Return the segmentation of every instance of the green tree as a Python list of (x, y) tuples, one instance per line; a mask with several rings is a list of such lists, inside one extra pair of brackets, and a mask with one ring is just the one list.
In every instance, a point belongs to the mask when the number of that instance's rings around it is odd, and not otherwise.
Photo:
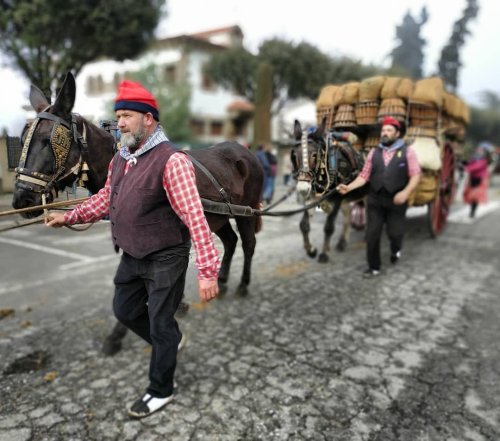
[(278, 111), (288, 99), (301, 97), (316, 98), (322, 86), (329, 83), (338, 83), (359, 80), (383, 70), (374, 66), (366, 66), (359, 61), (344, 57), (333, 58), (323, 53), (313, 46), (305, 42), (296, 44), (280, 39), (271, 39), (262, 43), (257, 54), (253, 55), (244, 48), (239, 48), (215, 55), (207, 66), (207, 71), (215, 82), (244, 96), (251, 101), (255, 102), (257, 82), (257, 68), (262, 62), (271, 66), (273, 74), (272, 83), (272, 95), (275, 102), (274, 110)]
[(140, 2), (129, 0), (108, 0), (104, 1), (92, 0), (0, 0), (0, 49), (12, 62), (15, 67), (24, 73), (31, 83), (36, 84), (50, 100), (53, 88), (57, 91), (67, 71), (71, 71), (76, 76), (84, 65), (100, 57), (105, 57), (121, 61), (136, 56), (145, 48), (154, 35), (154, 31), (163, 13), (164, 0), (148, 0)]
[(483, 91), (483, 107), (476, 106), (470, 107), (470, 123), (467, 129), (467, 139), (471, 145), (477, 145), (479, 142), (487, 140), (498, 146), (500, 143), (500, 95), (491, 91)]
[(401, 69), (413, 79), (418, 79), (422, 77), (423, 73), (422, 69), (424, 58), (423, 48), (426, 43), (424, 39), (420, 37), (420, 32), (422, 27), (428, 20), (427, 8), (423, 7), (420, 16), (419, 22), (408, 11), (403, 19), (402, 25), (396, 27), (396, 38), (400, 43), (391, 53), (393, 69)]
[(443, 47), (438, 64), (439, 73), (446, 85), (451, 91), (456, 92), (458, 87), (459, 79), (459, 74), (462, 64), (460, 60), (460, 52), (465, 42), (467, 35), (471, 34), (467, 26), (471, 20), (477, 16), (479, 9), (479, 5), (477, 0), (467, 0), (467, 5), (463, 12), (462, 17), (454, 23), (453, 29), (448, 43)]
[(175, 81), (168, 81), (160, 66), (150, 65), (137, 72), (128, 74), (127, 77), (135, 81), (138, 81), (154, 95), (157, 101), (160, 111), (160, 122), (167, 134), (170, 140), (175, 143), (188, 143), (192, 141), (191, 129), (189, 125), (191, 115), (189, 107), (190, 95), (190, 89), (186, 79), (179, 79)]

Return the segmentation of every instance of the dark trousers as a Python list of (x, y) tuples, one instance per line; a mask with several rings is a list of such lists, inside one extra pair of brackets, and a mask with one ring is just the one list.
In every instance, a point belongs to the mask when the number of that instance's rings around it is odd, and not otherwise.
[(173, 393), (173, 381), (176, 364), (177, 348), (181, 338), (181, 334), (174, 316), (183, 294), (188, 263), (190, 246), (190, 240), (184, 244), (156, 252), (142, 259), (137, 259), (124, 252), (114, 279), (115, 287), (115, 293), (113, 303), (114, 312), (118, 320), (135, 333), (152, 345), (149, 373), (150, 382), (147, 391), (150, 395), (161, 398), (169, 396)]
[(398, 205), (393, 204), (393, 196), (383, 190), (377, 193), (372, 192), (368, 195), (366, 235), (365, 237), (367, 246), (367, 259), (368, 265), (371, 269), (380, 270), (381, 264), (381, 254), (380, 249), (381, 237), (384, 224), (386, 225), (386, 230), (390, 243), (390, 249), (392, 254), (396, 253), (401, 249), (405, 230), (405, 217), (408, 204)]

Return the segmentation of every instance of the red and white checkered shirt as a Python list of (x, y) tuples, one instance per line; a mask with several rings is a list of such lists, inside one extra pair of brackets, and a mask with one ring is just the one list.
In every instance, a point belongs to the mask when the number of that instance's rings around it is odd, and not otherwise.
[[(408, 166), (408, 176), (410, 177), (415, 176), (421, 174), (421, 168), (418, 162), (416, 154), (414, 150), (411, 145), (407, 147), (406, 155)], [(372, 165), (373, 155), (376, 149), (382, 147), (375, 147), (370, 150), (366, 159), (362, 170), (359, 175), (363, 179), (368, 182), (370, 179), (372, 169)], [(385, 167), (387, 166), (394, 156), (401, 149), (386, 149), (385, 147), (382, 151), (382, 155)]]
[[(211, 231), (206, 220), (196, 184), (194, 166), (185, 153), (178, 152), (171, 155), (165, 166), (163, 177), (163, 186), (170, 203), (176, 214), (188, 228), (196, 253), (196, 266), (199, 272), (197, 278), (207, 280), (217, 278), (220, 266), (220, 259), (214, 243)], [(67, 224), (86, 223), (96, 222), (109, 214), (112, 161), (111, 161), (105, 186), (97, 193), (84, 202), (65, 214), (65, 220)], [(125, 173), (129, 170), (130, 165), (126, 162)]]

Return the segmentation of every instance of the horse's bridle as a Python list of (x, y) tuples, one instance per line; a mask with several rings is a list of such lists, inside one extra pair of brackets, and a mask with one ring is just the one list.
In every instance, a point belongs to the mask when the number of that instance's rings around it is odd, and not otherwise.
[[(301, 175), (306, 175), (312, 187), (314, 187), (317, 191), (321, 187), (323, 193), (328, 187), (328, 183), (324, 184), (319, 182), (319, 177), (322, 176), (328, 180), (327, 165), (326, 163), (327, 159), (327, 151), (324, 145), (314, 142), (313, 140), (309, 141), (307, 130), (303, 130), (300, 141), (296, 141), (296, 145), (300, 145), (300, 152), (302, 161), (302, 165), (296, 172), (297, 179)], [(309, 143), (318, 145), (316, 155), (317, 155), (314, 167), (314, 169), (309, 168)], [(326, 172), (326, 175), (322, 172)]]
[[(19, 166), (15, 169), (16, 173), (16, 187), (33, 192), (42, 194), (43, 200), (48, 195), (52, 193), (53, 197), (57, 197), (57, 191), (56, 184), (71, 174), (78, 176), (83, 167), (84, 159), (88, 150), (86, 139), (86, 127), (82, 121), (83, 131), (83, 136), (78, 132), (75, 115), (71, 113), (71, 121), (68, 122), (58, 116), (48, 113), (49, 106), (37, 114), (35, 119), (30, 126), (24, 142), (20, 158)], [(50, 143), (55, 159), (55, 173), (51, 176), (39, 172), (30, 170), (25, 167), (31, 140), (38, 124), (42, 120), (50, 120), (55, 122), (51, 135)], [(80, 157), (76, 164), (65, 173), (66, 167), (66, 162), (73, 142), (77, 142), (81, 150)], [(34, 184), (40, 188), (38, 191), (29, 184)]]
[[(329, 132), (323, 137), (324, 145), (313, 140), (309, 141), (307, 131), (302, 132), (301, 140), (296, 142), (296, 146), (300, 144), (300, 149), (302, 161), (302, 167), (297, 170), (296, 174), (297, 178), (300, 174), (308, 176), (309, 181), (318, 195), (324, 194), (329, 189), (331, 185), (350, 182), (357, 176), (363, 165), (356, 156), (354, 149), (349, 142), (337, 142), (334, 148), (332, 148), (334, 141), (338, 139)], [(309, 142), (313, 143), (318, 145), (316, 162), (313, 171), (309, 166)], [(339, 166), (340, 162), (339, 151), (349, 163), (351, 172), (345, 175)], [(332, 168), (329, 163), (329, 155), (335, 155), (334, 164)]]

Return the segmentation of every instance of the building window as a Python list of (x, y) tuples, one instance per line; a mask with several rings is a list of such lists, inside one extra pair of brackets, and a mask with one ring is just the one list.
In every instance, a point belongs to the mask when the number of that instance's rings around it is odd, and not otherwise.
[(210, 135), (215, 136), (219, 136), (223, 134), (223, 123), (219, 121), (212, 121), (210, 125)]
[(165, 67), (165, 78), (168, 83), (174, 84), (176, 83), (177, 75), (177, 69), (175, 65), (169, 65)]
[(194, 136), (200, 136), (204, 135), (204, 123), (202, 120), (192, 119), (190, 122), (190, 129)]
[(207, 72), (206, 66), (205, 64), (202, 68), (202, 72), (201, 87), (204, 90), (214, 90), (215, 88), (215, 84), (213, 80), (209, 74)]

